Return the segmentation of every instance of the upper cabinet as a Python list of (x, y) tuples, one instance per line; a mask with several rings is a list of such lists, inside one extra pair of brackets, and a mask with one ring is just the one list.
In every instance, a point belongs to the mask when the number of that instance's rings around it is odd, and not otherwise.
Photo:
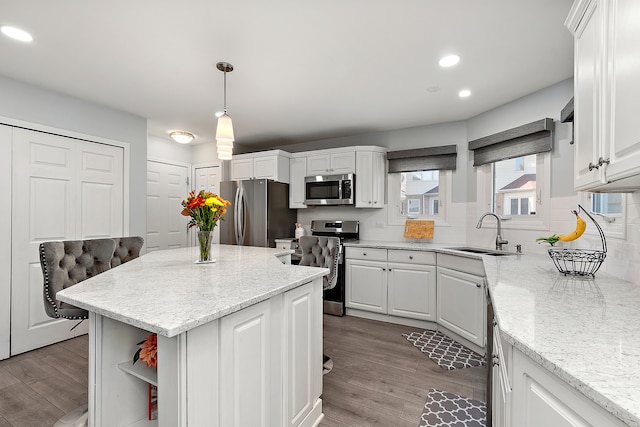
[(358, 151), (356, 154), (356, 188), (355, 192), (356, 202), (356, 208), (384, 208), (384, 195), (386, 171), (386, 153), (383, 151)]
[(356, 172), (356, 164), (355, 151), (351, 150), (344, 151), (338, 150), (320, 150), (317, 152), (311, 152), (307, 153), (307, 176), (324, 175), (332, 175), (354, 173)]
[(290, 175), (290, 160), (291, 156), (289, 153), (279, 150), (268, 151), (237, 155), (234, 155), (230, 163), (230, 180), (270, 179), (278, 182), (289, 183)]
[(303, 153), (300, 155), (295, 153), (290, 160), (290, 174), (289, 197), (289, 208), (294, 209), (304, 208), (308, 207), (304, 204), (305, 198), (305, 180), (307, 169), (307, 157)]
[(640, 27), (633, 19), (640, 14), (640, 3), (636, 0), (576, 0), (565, 23), (574, 36), (575, 69), (574, 74), (574, 113), (575, 149), (574, 160), (575, 178), (574, 185), (576, 190), (603, 191), (630, 191), (640, 189), (640, 129), (635, 122), (636, 102), (640, 97), (640, 58), (637, 54), (637, 46), (640, 42)]

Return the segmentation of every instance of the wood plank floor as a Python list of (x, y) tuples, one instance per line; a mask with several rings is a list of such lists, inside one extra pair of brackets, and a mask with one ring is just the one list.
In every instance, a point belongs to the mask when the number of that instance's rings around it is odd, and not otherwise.
[[(485, 401), (486, 372), (484, 368), (472, 368), (450, 371), (444, 371), (410, 344), (401, 334), (420, 329), (350, 317), (324, 316), (324, 350), (334, 361), (333, 371), (323, 377), (323, 403), (325, 418), (320, 426), (327, 427), (417, 426), (428, 389), (436, 388)], [(0, 361), (0, 427), (50, 427), (64, 414), (87, 402), (88, 337), (82, 336)]]
[(467, 397), (485, 401), (486, 387), (486, 368), (470, 368), (447, 371), (442, 369), (412, 345), (401, 334), (422, 329), (346, 316), (338, 317), (324, 315), (324, 353), (330, 356), (334, 363), (333, 370), (323, 377), (323, 410), (325, 417), (319, 426), (326, 427), (360, 426), (365, 427), (383, 426), (387, 427), (418, 426), (428, 390), (434, 388), (455, 393)]

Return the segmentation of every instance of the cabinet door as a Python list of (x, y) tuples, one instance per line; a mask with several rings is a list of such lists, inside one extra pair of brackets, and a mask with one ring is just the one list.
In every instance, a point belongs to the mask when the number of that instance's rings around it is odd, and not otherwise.
[(253, 168), (254, 178), (259, 179), (271, 179), (278, 180), (278, 156), (268, 156), (266, 157), (257, 157), (253, 159)]
[(617, 0), (610, 2), (609, 21), (612, 30), (607, 33), (611, 36), (608, 53), (611, 75), (607, 80), (610, 84), (610, 106), (609, 110), (610, 124), (609, 134), (604, 140), (607, 144), (608, 151), (603, 155), (610, 160), (610, 164), (604, 167), (606, 174), (607, 181), (612, 181), (634, 175), (640, 174), (640, 131), (637, 124), (637, 103), (640, 96), (640, 57), (637, 52), (640, 44), (640, 28), (637, 19), (640, 13), (640, 3), (636, 0)]
[(246, 159), (231, 159), (231, 180), (246, 180), (254, 178), (254, 159), (250, 158)]
[(602, 168), (589, 170), (589, 164), (596, 163), (601, 155), (600, 145), (602, 140), (600, 136), (602, 112), (601, 107), (602, 57), (604, 32), (603, 25), (603, 13), (600, 6), (601, 0), (594, 0), (589, 5), (585, 14), (577, 30), (574, 45), (575, 66), (574, 95), (575, 116), (574, 123), (575, 140), (574, 165), (574, 186), (576, 190), (592, 188), (602, 182), (603, 175)]
[(492, 417), (493, 427), (508, 427), (512, 426), (510, 417), (511, 411), (511, 387), (506, 366), (504, 354), (502, 348), (499, 329), (496, 324), (493, 334), (493, 353), (490, 360), (492, 372)]
[(436, 267), (427, 265), (415, 265), (407, 264), (389, 263), (387, 276), (388, 284), (388, 314), (398, 316), (432, 321), (436, 322)]
[(304, 204), (305, 198), (305, 178), (307, 171), (307, 161), (306, 157), (295, 157), (290, 159), (290, 174), (289, 197), (289, 208), (296, 209), (308, 207)]
[(372, 178), (373, 152), (359, 152), (356, 153), (356, 189), (355, 193), (356, 199), (356, 208), (369, 208), (373, 207)]
[(334, 153), (330, 155), (330, 168), (329, 172), (332, 174), (343, 174), (354, 173), (356, 170), (356, 161), (355, 152), (341, 152), (339, 153)]
[(329, 154), (320, 154), (318, 155), (307, 156), (307, 176), (324, 175), (329, 174), (330, 170), (330, 163), (331, 159)]
[(284, 299), (284, 347), (285, 351), (283, 363), (284, 371), (284, 421), (282, 425), (291, 426), (298, 426), (312, 410), (322, 391), (322, 284), (319, 280), (286, 292)]
[(272, 353), (274, 334), (273, 327), (274, 322), (271, 315), (270, 301), (264, 301), (222, 318), (220, 332), (220, 365), (225, 367), (220, 373), (220, 390), (225, 390), (220, 395), (220, 426), (258, 426), (282, 425), (278, 423), (272, 423), (272, 416), (277, 417), (280, 413), (272, 413), (275, 406), (271, 400), (273, 386), (272, 382), (277, 381), (276, 375), (271, 375), (274, 370), (273, 366), (280, 364), (281, 360), (274, 360)]
[(346, 260), (346, 299), (345, 303), (346, 307), (387, 314), (387, 286), (386, 263), (357, 260)]
[(386, 177), (386, 154), (379, 152), (373, 152), (371, 181), (373, 206), (375, 208), (384, 208), (384, 201)]
[(438, 267), (437, 272), (437, 322), (455, 333), (484, 348), (485, 324), (484, 278), (444, 268)]

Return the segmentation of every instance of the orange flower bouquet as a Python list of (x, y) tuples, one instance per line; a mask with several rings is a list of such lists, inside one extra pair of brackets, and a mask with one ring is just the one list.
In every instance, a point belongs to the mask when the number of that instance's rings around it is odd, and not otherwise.
[(144, 340), (136, 344), (141, 346), (134, 355), (133, 360), (133, 365), (139, 360), (144, 361), (147, 365), (149, 367), (157, 368), (157, 336), (154, 332)]
[(189, 223), (189, 227), (197, 226), (199, 230), (198, 233), (198, 238), (200, 249), (200, 262), (212, 261), (210, 252), (211, 246), (212, 232), (227, 211), (226, 207), (230, 205), (230, 202), (213, 193), (202, 190), (197, 194), (192, 190), (186, 199), (182, 201), (182, 215), (191, 217)]

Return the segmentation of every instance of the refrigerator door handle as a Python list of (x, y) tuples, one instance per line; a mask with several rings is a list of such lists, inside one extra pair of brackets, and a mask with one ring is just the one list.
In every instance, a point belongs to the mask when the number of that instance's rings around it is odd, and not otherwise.
[(233, 222), (234, 232), (236, 240), (236, 244), (241, 245), (240, 239), (239, 226), (240, 228), (239, 217), (241, 208), (240, 203), (240, 197), (241, 187), (239, 186), (236, 190), (234, 201), (234, 215)]
[(239, 231), (240, 229), (238, 245), (244, 245), (245, 238), (246, 232), (246, 223), (247, 219), (246, 208), (247, 208), (246, 201), (244, 193), (244, 188), (241, 188), (239, 199), (239, 205), (241, 208), (241, 212), (239, 216)]

